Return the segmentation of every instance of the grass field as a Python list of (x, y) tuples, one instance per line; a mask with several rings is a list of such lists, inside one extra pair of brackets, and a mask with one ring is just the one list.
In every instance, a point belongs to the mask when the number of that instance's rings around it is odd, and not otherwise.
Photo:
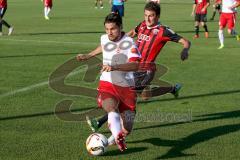
[[(168, 72), (161, 79), (173, 83), (180, 83), (184, 86), (178, 99), (174, 99), (172, 95), (166, 95), (152, 99), (148, 102), (139, 101), (137, 109), (138, 115), (132, 134), (127, 138), (128, 150), (121, 154), (116, 147), (110, 147), (108, 151), (104, 156), (96, 157), (89, 156), (85, 148), (85, 141), (91, 132), (85, 121), (80, 121), (88, 110), (95, 108), (96, 104), (95, 99), (77, 94), (63, 94), (53, 90), (48, 84), (50, 75), (60, 66), (69, 60), (75, 57), (77, 53), (86, 53), (96, 47), (100, 40), (100, 36), (104, 33), (103, 20), (110, 10), (109, 4), (104, 0), (104, 9), (100, 10), (94, 9), (92, 0), (55, 0), (52, 12), (52, 20), (46, 21), (43, 17), (41, 0), (8, 0), (9, 6), (5, 18), (8, 22), (14, 26), (15, 30), (13, 35), (0, 37), (0, 159), (4, 160), (23, 159), (57, 159), (70, 160), (103, 159), (178, 159), (233, 159), (239, 159), (240, 155), (240, 73), (240, 42), (227, 35), (225, 39), (225, 48), (221, 50), (216, 50), (219, 45), (217, 34), (218, 28), (217, 20), (208, 23), (210, 34), (209, 39), (205, 39), (202, 32), (199, 39), (193, 40), (194, 31), (193, 19), (190, 15), (192, 7), (192, 1), (162, 0), (162, 9), (161, 22), (171, 27), (174, 31), (187, 38), (192, 42), (192, 46), (189, 59), (183, 63), (180, 59), (181, 44), (168, 43), (158, 57), (157, 62), (168, 67)], [(124, 30), (128, 31), (143, 20), (143, 14), (144, 0), (129, 0), (125, 7)], [(77, 67), (64, 83), (72, 86), (96, 88), (98, 80), (91, 82), (83, 81), (85, 67)], [(71, 108), (76, 118), (64, 120), (55, 115), (55, 107), (64, 100), (71, 100), (73, 103)], [(108, 136), (110, 135), (106, 126), (99, 131)], [(237, 31), (240, 32), (240, 18), (237, 22)], [(209, 18), (212, 10), (210, 6)], [(8, 32), (5, 27), (4, 33)]]

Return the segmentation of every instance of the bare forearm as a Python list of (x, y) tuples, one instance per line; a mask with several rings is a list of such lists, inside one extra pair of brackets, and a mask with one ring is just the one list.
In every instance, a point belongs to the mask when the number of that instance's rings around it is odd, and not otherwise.
[(196, 4), (194, 4), (192, 9), (192, 13), (194, 13), (196, 8)]
[(97, 55), (102, 53), (102, 48), (100, 44), (98, 47), (89, 53), (87, 54), (78, 54), (76, 57), (77, 60), (80, 61), (88, 60), (89, 58), (97, 56)]
[(189, 49), (191, 45), (191, 42), (183, 38), (182, 38), (177, 42), (183, 45), (183, 48), (185, 48)]
[(134, 30), (133, 28), (132, 30), (131, 30), (126, 34), (130, 37), (133, 38), (137, 35)]
[(204, 10), (206, 10), (210, 4), (211, 3), (207, 3), (204, 7)]
[(121, 64), (112, 66), (112, 70), (115, 71), (137, 71), (139, 67), (139, 63), (137, 62), (130, 62), (132, 63)]
[(139, 63), (137, 62), (130, 62), (132, 63), (128, 63), (116, 65), (111, 66), (109, 65), (103, 65), (101, 71), (102, 72), (118, 71), (127, 71), (125, 72), (133, 71), (137, 71), (139, 67)]
[(92, 51), (88, 54), (89, 56), (89, 58), (96, 56), (102, 53), (102, 48), (100, 44), (96, 49)]

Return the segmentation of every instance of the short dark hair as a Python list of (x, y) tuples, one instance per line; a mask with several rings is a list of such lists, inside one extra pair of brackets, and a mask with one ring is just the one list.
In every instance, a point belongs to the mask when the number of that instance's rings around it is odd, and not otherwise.
[(144, 12), (146, 10), (150, 11), (154, 11), (155, 12), (157, 16), (159, 16), (161, 12), (161, 8), (159, 4), (152, 1), (151, 1), (147, 3), (144, 8)]
[(118, 26), (122, 28), (122, 19), (120, 15), (115, 13), (111, 13), (107, 15), (104, 22), (104, 26), (106, 23), (114, 23)]

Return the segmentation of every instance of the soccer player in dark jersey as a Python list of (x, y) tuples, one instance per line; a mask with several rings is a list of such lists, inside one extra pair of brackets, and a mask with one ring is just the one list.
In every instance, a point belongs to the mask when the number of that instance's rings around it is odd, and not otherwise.
[(13, 27), (6, 22), (3, 18), (3, 17), (6, 12), (7, 8), (7, 0), (0, 0), (0, 36), (1, 36), (3, 35), (2, 30), (2, 25), (6, 26), (8, 29), (8, 35), (11, 35), (13, 31)]
[(213, 13), (211, 18), (210, 19), (211, 21), (215, 19), (214, 18), (216, 14), (217, 11), (220, 15), (221, 11), (221, 0), (215, 0), (214, 4), (213, 5)]
[(53, 4), (52, 0), (44, 0), (44, 16), (46, 20), (50, 20), (49, 15), (50, 12), (53, 6)]
[[(137, 81), (137, 88), (143, 89), (143, 95), (146, 87), (150, 85), (151, 80), (153, 80), (156, 69), (155, 66), (155, 61), (158, 55), (167, 42), (170, 41), (182, 44), (183, 48), (180, 54), (183, 61), (188, 58), (188, 53), (190, 46), (190, 42), (167, 27), (163, 25), (159, 22), (160, 12), (160, 5), (154, 2), (150, 2), (145, 5), (144, 12), (144, 21), (139, 24), (135, 29), (131, 30), (128, 34), (132, 37), (137, 36), (136, 44), (140, 52), (142, 57), (141, 64), (146, 64), (147, 67), (139, 74), (144, 75), (144, 80), (142, 80), (139, 86)], [(104, 116), (98, 120), (94, 119), (89, 119), (87, 116), (87, 121), (89, 125), (93, 131), (97, 131), (107, 120), (107, 116)], [(179, 89), (178, 86), (171, 86), (169, 87), (161, 87), (153, 90), (159, 91), (158, 95), (167, 93), (171, 93), (176, 94), (177, 90)], [(150, 94), (146, 96), (151, 96)]]
[(205, 32), (205, 37), (208, 38), (209, 36), (209, 34), (206, 22), (207, 22), (207, 9), (210, 4), (209, 0), (194, 0), (193, 8), (192, 12), (192, 16), (196, 15), (195, 16), (195, 33), (194, 38), (199, 38), (199, 29), (200, 23), (203, 28), (204, 28)]

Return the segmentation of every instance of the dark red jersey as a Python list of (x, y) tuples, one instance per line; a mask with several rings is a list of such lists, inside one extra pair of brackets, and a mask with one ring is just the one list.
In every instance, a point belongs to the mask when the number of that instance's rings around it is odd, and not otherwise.
[(0, 8), (6, 8), (7, 6), (7, 0), (0, 0)]
[(151, 63), (155, 61), (156, 57), (157, 57), (161, 50), (168, 41), (178, 42), (182, 37), (175, 33), (170, 29), (167, 27), (160, 24), (150, 28), (146, 26), (146, 24), (144, 20), (143, 22), (138, 25), (135, 29), (136, 34), (137, 32), (138, 38), (137, 36), (136, 44), (142, 57), (141, 62)]
[(52, 8), (53, 4), (52, 0), (44, 0), (44, 3), (45, 7), (49, 7)]
[(194, 4), (196, 4), (196, 6), (195, 13), (198, 14), (207, 14), (207, 8), (204, 12), (200, 11), (207, 5), (208, 2), (209, 4), (209, 0), (194, 0)]

